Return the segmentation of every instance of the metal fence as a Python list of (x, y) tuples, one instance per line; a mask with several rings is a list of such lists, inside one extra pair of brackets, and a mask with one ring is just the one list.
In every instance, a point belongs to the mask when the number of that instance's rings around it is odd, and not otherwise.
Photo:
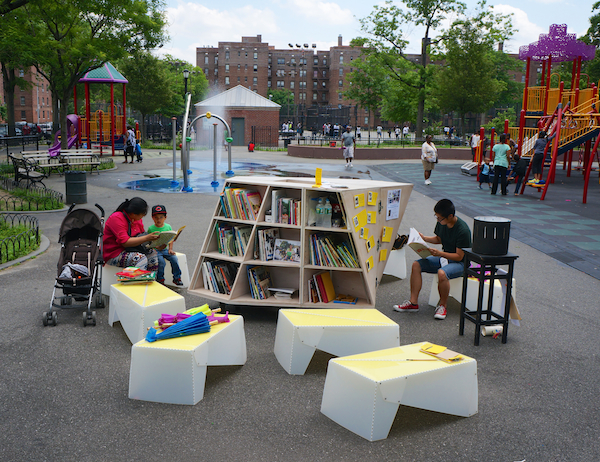
[[(251, 139), (254, 144), (267, 147), (277, 147), (277, 142), (274, 142), (273, 137), (274, 127), (268, 126), (261, 126), (263, 127), (255, 126), (251, 127), (252, 132)], [(274, 138), (277, 139), (277, 137)]]
[(29, 215), (20, 214), (0, 213), (0, 229), (7, 228), (13, 228), (17, 226), (24, 226), (28, 229), (20, 233), (0, 240), (0, 263), (4, 263), (8, 261), (13, 260), (33, 250), (31, 247), (37, 247), (40, 243), (40, 239), (39, 224), (37, 218)]
[[(0, 209), (4, 209), (8, 211), (23, 211), (54, 210), (62, 208), (64, 201), (64, 197), (62, 193), (50, 189), (32, 185), (26, 191), (35, 194), (35, 196), (21, 197), (17, 197), (6, 195), (0, 196)], [(8, 192), (17, 190), (22, 191), (23, 189), (19, 187), (17, 183), (15, 183), (14, 178), (10, 178), (0, 175), (0, 188)]]
[(0, 150), (5, 151), (6, 155), (6, 159), (8, 160), (10, 154), (16, 152), (25, 151), (27, 146), (31, 145), (35, 145), (35, 150), (39, 150), (39, 142), (42, 135), (26, 135), (24, 136), (0, 137)]

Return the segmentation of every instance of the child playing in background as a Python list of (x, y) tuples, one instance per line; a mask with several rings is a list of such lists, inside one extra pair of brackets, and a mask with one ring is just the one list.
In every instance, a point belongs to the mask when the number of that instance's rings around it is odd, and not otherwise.
[(516, 185), (514, 194), (517, 195), (519, 194), (519, 189), (521, 185), (523, 177), (525, 176), (528, 164), (527, 159), (522, 158), (516, 153), (512, 156), (515, 163), (512, 176), (515, 180)]
[(482, 184), (484, 183), (488, 183), (489, 188), (491, 189), (491, 185), (490, 176), (493, 172), (492, 173), (491, 166), (492, 164), (489, 159), (490, 158), (484, 157), (484, 160), (482, 168), (479, 175), (479, 189), (482, 189)]
[[(173, 283), (178, 286), (182, 286), (181, 276), (182, 272), (179, 266), (177, 257), (173, 249), (173, 240), (168, 245), (168, 249), (165, 247), (157, 249), (159, 263), (157, 273), (157, 282), (164, 284), (164, 279), (165, 259), (169, 261), (172, 267)], [(167, 214), (166, 209), (163, 205), (156, 205), (152, 207), (152, 218), (155, 224), (148, 227), (148, 234), (157, 231), (161, 232), (166, 231), (170, 231), (173, 229), (169, 224), (165, 223)]]

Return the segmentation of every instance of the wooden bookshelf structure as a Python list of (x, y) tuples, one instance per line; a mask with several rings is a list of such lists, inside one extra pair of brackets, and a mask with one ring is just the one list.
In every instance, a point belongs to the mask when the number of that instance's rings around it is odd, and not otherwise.
[[(318, 308), (371, 308), (375, 306), (376, 292), (412, 190), (413, 184), (353, 179), (323, 179), (321, 187), (314, 187), (315, 178), (278, 178), (259, 176), (232, 178), (226, 181), (225, 188), (229, 194), (218, 202), (192, 276), (189, 293), (228, 304)], [(257, 235), (259, 229), (276, 229), (280, 239), (297, 243), (286, 259), (264, 261), (259, 259)], [(262, 299), (253, 298), (248, 271), (252, 267), (265, 267), (271, 275), (272, 287), (296, 289), (290, 299), (271, 297)], [(310, 302), (309, 282), (315, 275), (324, 271), (329, 273), (336, 295), (342, 294), (357, 298), (356, 304)], [(340, 227), (317, 227), (308, 225), (310, 210), (320, 197), (328, 197), (334, 205), (338, 203), (337, 218), (341, 213)], [(245, 229), (247, 239), (248, 225), (252, 229), (243, 255), (232, 256), (222, 249), (223, 237), (218, 231), (229, 227)], [(333, 253), (330, 247), (321, 254), (321, 260), (335, 261), (334, 266), (315, 264), (314, 234), (328, 238), (333, 248), (343, 244), (352, 254), (359, 267), (344, 266), (349, 259)], [(280, 212), (275, 216), (274, 211), (278, 207), (272, 203), (274, 197), (289, 198), (300, 224), (278, 223)], [(244, 196), (244, 191), (258, 191), (261, 200), (250, 213), (252, 202)], [(256, 202), (256, 195), (252, 194), (252, 201)], [(230, 212), (234, 206), (238, 212)], [(227, 218), (235, 213), (236, 218)], [(283, 209), (285, 219), (286, 205)]]

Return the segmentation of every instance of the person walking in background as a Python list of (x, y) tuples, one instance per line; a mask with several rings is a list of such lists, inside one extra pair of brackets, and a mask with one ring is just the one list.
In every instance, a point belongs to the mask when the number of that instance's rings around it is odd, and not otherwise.
[(357, 139), (361, 139), (361, 129), (358, 125), (358, 127), (356, 127), (356, 137)]
[(134, 163), (135, 149), (136, 141), (135, 134), (132, 127), (128, 125), (127, 130), (125, 136), (125, 144), (124, 155), (125, 159), (123, 163), (127, 163), (128, 154), (131, 156), (131, 162), (129, 163)]
[(383, 130), (381, 125), (378, 125), (376, 128), (377, 133), (377, 137), (380, 138), (382, 137), (382, 130)]
[(407, 138), (409, 133), (409, 128), (408, 126), (404, 126), (403, 129), (403, 134), (404, 138)]
[(513, 175), (515, 179), (515, 183), (516, 183), (514, 195), (519, 195), (519, 189), (521, 185), (523, 179), (526, 173), (528, 163), (527, 159), (522, 158), (516, 153), (512, 156), (515, 163), (515, 166), (513, 171)]
[(437, 150), (432, 140), (432, 135), (427, 135), (425, 141), (422, 146), (422, 152), (421, 157), (424, 170), (425, 185), (429, 185), (432, 183), (430, 179), (431, 173), (435, 166), (435, 163), (437, 163)]
[(346, 168), (353, 168), (352, 161), (354, 156), (355, 142), (355, 138), (351, 132), (351, 127), (349, 124), (346, 128), (346, 132), (342, 133), (342, 144), (343, 156), (346, 161)]
[(471, 137), (470, 142), (473, 163), (474, 162), (476, 161), (476, 153), (479, 143), (480, 139), (480, 135), (476, 133), (474, 133)]
[(510, 146), (506, 142), (507, 137), (506, 134), (500, 134), (500, 143), (495, 145), (493, 148), (494, 156), (494, 176), (491, 194), (494, 195), (497, 193), (498, 183), (499, 179), (501, 183), (501, 191), (502, 195), (507, 195), (507, 180), (506, 175), (509, 164), (509, 160)]

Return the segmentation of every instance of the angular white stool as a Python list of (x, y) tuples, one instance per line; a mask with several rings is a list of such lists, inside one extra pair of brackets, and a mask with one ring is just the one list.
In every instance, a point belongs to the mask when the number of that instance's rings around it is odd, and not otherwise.
[(389, 254), (383, 274), (391, 275), (399, 279), (406, 279), (407, 275), (406, 261), (405, 250), (405, 246), (401, 249), (397, 250), (392, 250)]
[(229, 315), (230, 322), (211, 326), (211, 332), (152, 342), (140, 341), (132, 346), (129, 388), (129, 398), (164, 403), (194, 405), (203, 398), (206, 378), (207, 366), (230, 365), (244, 365), (247, 358), (243, 319), (241, 316)]
[(172, 269), (170, 262), (165, 261), (165, 268), (164, 273), (165, 281), (165, 285), (178, 288), (188, 288), (190, 284), (190, 277), (187, 263), (187, 259), (186, 254), (182, 253), (176, 252), (176, 255), (178, 259), (178, 263), (180, 267), (182, 273), (181, 278), (183, 285), (179, 286), (173, 284), (173, 280)]
[(122, 326), (130, 341), (135, 343), (145, 338), (148, 327), (152, 327), (155, 321), (164, 313), (173, 315), (186, 310), (184, 297), (157, 282), (153, 282), (149, 284), (139, 284), (127, 285), (119, 283), (111, 285), (108, 323), (112, 326), (115, 321), (120, 321)]
[(112, 285), (118, 283), (116, 273), (122, 271), (123, 268), (110, 265), (104, 265), (102, 269), (102, 288), (101, 292), (103, 295), (110, 296), (110, 289)]
[[(418, 351), (425, 341), (420, 343), (350, 356), (335, 358), (329, 361), (321, 408), (322, 413), (343, 427), (370, 441), (385, 439), (388, 435), (400, 404), (433, 411), (467, 417), (474, 415), (478, 412), (477, 362), (473, 359), (465, 356), (460, 361), (450, 364)], [(423, 359), (426, 361), (408, 361), (408, 359)]]
[(397, 346), (400, 344), (399, 327), (395, 322), (375, 309), (280, 309), (278, 318), (274, 350), (275, 356), (284, 369), (290, 374), (297, 375), (304, 375), (316, 349), (338, 356), (359, 353)]

